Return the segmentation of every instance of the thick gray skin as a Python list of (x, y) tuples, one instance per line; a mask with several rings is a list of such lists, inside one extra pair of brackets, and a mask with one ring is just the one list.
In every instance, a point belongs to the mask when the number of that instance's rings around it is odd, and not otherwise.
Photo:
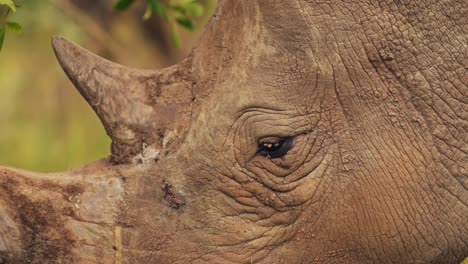
[[(57, 175), (41, 175), (10, 169), (0, 169), (0, 233), (0, 251), (10, 262), (105, 263), (459, 263), (468, 255), (467, 134), (467, 5), (460, 1), (323, 1), (225, 0), (221, 3), (199, 46), (185, 62), (161, 72), (139, 71), (120, 67), (101, 60), (59, 38), (53, 41), (60, 62), (69, 76), (100, 117), (113, 142), (111, 158), (69, 173)], [(256, 155), (257, 140), (270, 136), (296, 136), (296, 144), (283, 159), (269, 159)]]

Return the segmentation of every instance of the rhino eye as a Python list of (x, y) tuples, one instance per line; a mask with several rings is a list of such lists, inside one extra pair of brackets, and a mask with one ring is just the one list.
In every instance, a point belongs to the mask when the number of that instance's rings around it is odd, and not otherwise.
[(268, 137), (266, 138), (262, 138), (258, 143), (258, 154), (264, 156), (268, 158), (279, 158), (283, 156), (293, 147), (294, 139), (293, 137)]

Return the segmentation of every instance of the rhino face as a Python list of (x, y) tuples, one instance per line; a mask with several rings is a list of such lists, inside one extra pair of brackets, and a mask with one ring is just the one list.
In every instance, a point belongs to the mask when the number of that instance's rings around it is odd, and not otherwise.
[[(239, 76), (234, 69), (246, 64), (244, 60), (224, 69), (218, 82), (214, 83), (208, 96), (194, 99), (190, 126), (178, 148), (169, 150), (161, 156), (156, 164), (150, 165), (143, 184), (137, 179), (133, 191), (145, 194), (148, 206), (141, 206), (141, 197), (134, 198), (131, 208), (141, 207), (140, 212), (129, 223), (139, 222), (145, 229), (144, 234), (135, 234), (129, 231), (128, 244), (123, 246), (132, 257), (159, 262), (178, 261), (185, 263), (200, 259), (212, 263), (246, 263), (263, 259), (273, 252), (290, 252), (297, 256), (304, 254), (308, 247), (305, 241), (311, 239), (309, 233), (318, 228), (317, 223), (321, 215), (315, 212), (323, 211), (327, 195), (324, 182), (329, 181), (333, 173), (333, 137), (330, 131), (330, 108), (325, 116), (321, 114), (321, 104), (326, 102), (323, 89), (334, 81), (330, 78), (319, 81), (318, 90), (300, 92), (302, 79), (281, 90), (271, 84), (263, 82), (259, 76), (292, 75), (286, 78), (293, 79), (298, 73), (287, 67), (278, 67), (276, 62), (267, 60), (267, 56), (263, 54), (261, 63), (250, 66), (243, 70), (257, 74)], [(317, 77), (315, 72), (302, 73)], [(185, 253), (189, 248), (193, 253), (189, 255)], [(149, 248), (153, 251), (141, 253)]]
[[(196, 49), (193, 59), (194, 96), (190, 126), (179, 148), (160, 161), (154, 174), (163, 179), (163, 189), (157, 200), (166, 200), (162, 205), (155, 206), (153, 217), (158, 234), (168, 240), (153, 247), (154, 252), (142, 254), (160, 261), (169, 259), (182, 262), (235, 263), (308, 263), (338, 261), (362, 263), (368, 261), (397, 262), (406, 261), (437, 262), (451, 255), (449, 248), (459, 248), (455, 235), (462, 227), (456, 224), (448, 228), (446, 224), (455, 215), (449, 211), (458, 203), (457, 199), (441, 200), (450, 188), (461, 191), (451, 177), (442, 176), (431, 146), (431, 136), (420, 122), (424, 117), (408, 102), (402, 86), (388, 71), (377, 50), (370, 47), (369, 40), (350, 40), (348, 33), (337, 34), (335, 30), (356, 25), (341, 16), (334, 21), (312, 21), (286, 13), (277, 13), (274, 4), (263, 3), (257, 4), (236, 4), (235, 11), (243, 7), (246, 11), (237, 13), (236, 20), (244, 21), (232, 35), (226, 36), (220, 30), (209, 28), (208, 34), (222, 39), (216, 40), (210, 38), (201, 43), (215, 42), (218, 47), (210, 49), (211, 55)], [(149, 233), (142, 241), (137, 239), (127, 247), (152, 248), (155, 235)], [(444, 251), (433, 247), (447, 228), (454, 234), (446, 238)], [(222, 16), (220, 28), (233, 22), (227, 14)], [(318, 18), (330, 11), (315, 11)], [(298, 28), (285, 27), (286, 19)], [(257, 14), (252, 19), (250, 12)]]
[[(65, 71), (99, 116), (113, 141), (111, 162), (95, 167), (82, 169), (78, 175), (106, 173), (115, 183), (91, 182), (82, 196), (94, 197), (92, 204), (114, 209), (102, 232), (113, 242), (110, 246), (91, 235), (82, 241), (101, 241), (92, 250), (77, 239), (72, 245), (77, 259), (104, 262), (110, 259), (119, 263), (386, 263), (457, 263), (468, 254), (465, 219), (468, 214), (463, 166), (466, 157), (458, 150), (467, 146), (461, 138), (440, 135), (445, 126), (462, 125), (464, 119), (452, 115), (442, 122), (438, 118), (452, 109), (462, 109), (462, 104), (441, 90), (450, 90), (445, 73), (459, 65), (450, 52), (425, 50), (423, 43), (434, 38), (410, 14), (424, 14), (429, 11), (410, 4), (330, 3), (303, 1), (222, 1), (199, 46), (188, 59), (176, 66), (160, 71), (142, 71), (119, 66), (103, 60), (60, 38), (54, 39), (54, 48)], [(436, 74), (428, 65), (435, 53), (444, 63)], [(89, 213), (79, 221), (87, 222), (98, 217), (96, 207), (88, 206)], [(76, 225), (71, 228), (77, 238), (87, 233)], [(422, 40), (403, 34), (406, 30), (418, 32)], [(430, 12), (440, 12), (448, 7), (431, 6)], [(413, 11), (394, 14), (395, 7)], [(439, 17), (441, 23), (458, 23)], [(396, 29), (389, 21), (400, 21)], [(447, 43), (446, 49), (458, 49)], [(423, 22), (427, 16), (417, 15)]]

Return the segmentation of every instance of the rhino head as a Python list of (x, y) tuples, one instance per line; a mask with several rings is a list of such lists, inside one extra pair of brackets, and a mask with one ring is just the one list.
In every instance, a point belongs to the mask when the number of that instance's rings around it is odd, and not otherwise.
[(468, 254), (468, 208), (466, 138), (467, 123), (466, 34), (467, 19), (463, 12), (463, 3), (455, 1), (311, 1), (223, 0), (219, 5), (198, 46), (187, 59), (177, 65), (158, 71), (131, 69), (105, 60), (59, 37), (52, 40), (59, 61), (68, 76), (99, 117), (112, 141), (112, 154), (109, 158), (66, 173), (42, 174), (0, 167), (0, 263), (419, 263), (460, 263)]

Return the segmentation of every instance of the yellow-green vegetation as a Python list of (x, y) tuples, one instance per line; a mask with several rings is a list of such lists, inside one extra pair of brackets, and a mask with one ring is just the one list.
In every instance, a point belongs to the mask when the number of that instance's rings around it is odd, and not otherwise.
[(109, 141), (99, 121), (77, 92), (72, 87), (56, 61), (50, 45), (50, 36), (58, 34), (67, 36), (77, 41), (84, 41), (83, 35), (80, 28), (53, 6), (31, 0), (10, 17), (21, 24), (24, 28), (22, 36), (10, 35), (4, 45), (4, 49), (0, 54), (0, 164), (33, 170), (46, 171), (64, 170), (107, 156), (109, 152)]
[[(202, 16), (204, 12), (203, 5), (197, 0), (144, 0), (143, 2), (147, 5), (146, 10), (143, 16), (143, 19), (148, 20), (154, 12), (159, 15), (168, 23), (171, 28), (171, 33), (173, 42), (176, 47), (180, 49), (180, 37), (178, 32), (175, 28), (176, 24), (192, 32), (196, 29), (193, 23), (193, 18)], [(136, 0), (118, 0), (113, 8), (118, 11), (123, 11), (128, 9)]]
[[(126, 65), (145, 68), (156, 68), (175, 63), (187, 54), (216, 6), (216, 0), (199, 0), (204, 8), (204, 16), (196, 19), (194, 33), (181, 31), (182, 49), (176, 49), (172, 44), (170, 25), (153, 15), (149, 20), (143, 21), (142, 16), (146, 7), (141, 0), (124, 12), (113, 12), (115, 1), (111, 0), (100, 2), (100, 6), (107, 6), (112, 18), (102, 22), (98, 19), (109, 17), (109, 13), (92, 13), (97, 9), (91, 5), (89, 10), (80, 10), (68, 0), (29, 0), (20, 2), (22, 6), (8, 15), (8, 21), (13, 21), (22, 26), (22, 35), (7, 33), (0, 57), (0, 165), (4, 165), (38, 171), (58, 171), (70, 169), (108, 156), (110, 152), (110, 141), (97, 117), (68, 80), (56, 60), (51, 47), (50, 40), (52, 35), (61, 35), (107, 58)], [(159, 23), (163, 38), (155, 39), (153, 33), (147, 31), (149, 23)]]

